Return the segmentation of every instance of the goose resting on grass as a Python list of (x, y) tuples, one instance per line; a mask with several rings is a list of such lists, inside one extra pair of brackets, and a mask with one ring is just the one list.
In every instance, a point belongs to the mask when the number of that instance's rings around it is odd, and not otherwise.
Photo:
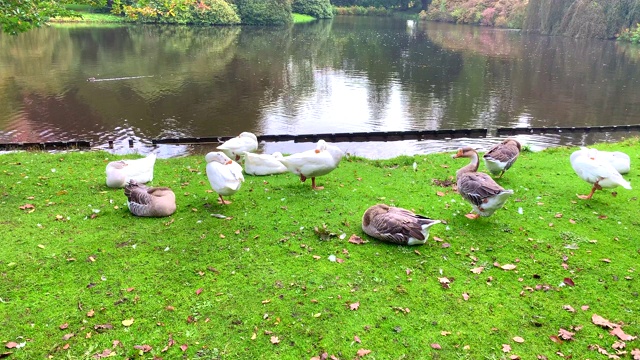
[(231, 195), (238, 191), (244, 179), (242, 172), (242, 167), (222, 152), (210, 152), (204, 157), (207, 163), (206, 168), (206, 172), (211, 186), (214, 191), (219, 194), (219, 202), (222, 204), (230, 204), (231, 202), (223, 199), (222, 195), (226, 196)]
[(278, 160), (284, 157), (280, 152), (276, 152), (270, 155), (268, 154), (255, 154), (248, 152), (244, 152), (244, 170), (246, 174), (260, 176), (265, 175), (280, 174), (288, 171), (286, 167)]
[(156, 153), (150, 153), (147, 157), (138, 159), (131, 159), (109, 162), (106, 167), (106, 186), (113, 188), (123, 188), (131, 179), (138, 183), (146, 183), (152, 181), (156, 157)]
[(505, 172), (516, 162), (521, 150), (521, 146), (519, 142), (513, 139), (509, 138), (500, 143), (495, 145), (486, 152), (483, 157), (486, 167), (494, 176), (499, 174), (498, 178), (501, 178)]
[(585, 181), (593, 185), (591, 191), (588, 195), (577, 195), (581, 199), (591, 199), (596, 190), (601, 190), (604, 188), (614, 188), (620, 186), (630, 190), (631, 186), (629, 182), (625, 180), (613, 165), (600, 156), (598, 150), (582, 147), (581, 149), (574, 152), (570, 155), (570, 160), (572, 167), (578, 176)]
[(441, 223), (441, 220), (434, 220), (402, 208), (388, 206), (384, 204), (377, 204), (367, 209), (364, 214), (362, 220), (362, 228), (364, 232), (370, 236), (380, 240), (396, 244), (407, 245), (414, 245), (423, 244), (428, 240), (430, 226)]
[(127, 197), (128, 208), (133, 215), (144, 217), (164, 217), (172, 215), (176, 209), (175, 193), (167, 187), (148, 187), (138, 183), (134, 180), (130, 180), (124, 189), (124, 193)]
[(471, 159), (470, 163), (460, 169), (456, 172), (457, 186), (458, 191), (464, 199), (471, 203), (475, 214), (471, 213), (464, 216), (470, 219), (475, 219), (479, 216), (485, 217), (490, 216), (497, 210), (503, 207), (508, 198), (513, 194), (513, 190), (506, 190), (498, 184), (487, 174), (477, 172), (479, 164), (477, 151), (469, 147), (465, 147), (458, 150), (454, 158), (466, 157)]

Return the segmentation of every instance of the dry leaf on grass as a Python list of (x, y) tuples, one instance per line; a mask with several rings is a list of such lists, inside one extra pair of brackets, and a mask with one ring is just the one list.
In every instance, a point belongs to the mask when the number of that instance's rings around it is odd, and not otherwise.
[(437, 343), (433, 343), (430, 346), (434, 349), (439, 350), (443, 349), (440, 347), (442, 346)]
[(573, 340), (573, 336), (576, 334), (562, 328), (560, 328), (558, 334), (562, 339), (567, 340)]
[(567, 310), (569, 312), (573, 312), (571, 313), (575, 312), (575, 309), (569, 305), (565, 305), (561, 308), (563, 308), (563, 310)]
[(278, 337), (276, 336), (271, 336), (270, 341), (271, 343), (275, 345), (276, 344), (280, 343), (280, 341)]
[(367, 242), (360, 237), (354, 234), (352, 234), (348, 240), (349, 243), (358, 244), (364, 244)]
[(152, 347), (149, 345), (146, 344), (142, 345), (135, 345), (134, 348), (138, 350), (140, 350), (144, 353), (148, 352), (152, 350)]
[(513, 341), (515, 341), (517, 343), (523, 343), (525, 341), (522, 337), (516, 336), (517, 337), (513, 337)]
[(507, 270), (508, 271), (516, 269), (516, 265), (510, 264), (504, 264), (506, 265), (502, 265), (501, 267), (503, 270)]
[(613, 335), (617, 336), (620, 340), (627, 341), (631, 341), (637, 338), (636, 336), (632, 336), (625, 333), (624, 332), (620, 326), (616, 327), (612, 330), (610, 332), (611, 335)]
[(510, 352), (511, 350), (511, 346), (507, 344), (502, 344), (502, 351), (506, 353)]
[(593, 324), (601, 326), (601, 327), (613, 329), (613, 328), (618, 327), (618, 325), (610, 322), (610, 321), (594, 313), (592, 316), (592, 320)]
[(475, 267), (477, 268), (472, 268), (470, 271), (475, 274), (479, 274), (483, 272), (484, 268), (485, 267)]
[(358, 357), (362, 357), (372, 352), (371, 351), (371, 350), (361, 348), (361, 349), (358, 350), (356, 354)]
[(351, 303), (349, 306), (350, 310), (354, 311), (357, 310), (358, 310), (360, 303), (358, 302), (354, 302), (356, 303)]

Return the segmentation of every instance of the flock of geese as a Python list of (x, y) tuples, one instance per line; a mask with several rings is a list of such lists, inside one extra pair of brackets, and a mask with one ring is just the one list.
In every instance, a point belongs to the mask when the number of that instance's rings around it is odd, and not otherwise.
[[(316, 178), (327, 174), (337, 168), (344, 154), (341, 149), (322, 140), (317, 141), (316, 148), (287, 156), (277, 152), (272, 154), (256, 154), (258, 147), (257, 137), (249, 132), (244, 132), (217, 147), (217, 151), (206, 154), (206, 173), (211, 187), (218, 195), (220, 204), (231, 204), (223, 198), (237, 193), (244, 181), (244, 173), (253, 176), (272, 175), (290, 172), (299, 176), (302, 182), (311, 177), (311, 189), (320, 190), (324, 187), (316, 185)], [(142, 184), (152, 181), (156, 155), (152, 153), (145, 158), (109, 162), (106, 167), (106, 186), (116, 188), (124, 188), (129, 210), (135, 216), (156, 217), (171, 216), (176, 210), (175, 193), (168, 187), (148, 187)], [(428, 239), (430, 227), (441, 222), (408, 210), (383, 204), (376, 204), (367, 209), (362, 217), (362, 229), (368, 235), (380, 240), (397, 244), (408, 245), (424, 244)], [(472, 207), (472, 212), (464, 216), (470, 219), (489, 216), (502, 207), (514, 192), (503, 188), (489, 174), (478, 171), (480, 161), (478, 153), (472, 147), (462, 147), (452, 158), (468, 158), (470, 162), (456, 172), (457, 191)], [(574, 170), (579, 177), (593, 186), (589, 195), (577, 195), (582, 199), (590, 199), (598, 189), (621, 187), (631, 189), (630, 183), (621, 176), (630, 171), (630, 156), (621, 152), (607, 152), (583, 147), (571, 154), (570, 161)], [(517, 160), (522, 146), (517, 140), (509, 138), (491, 148), (483, 157), (485, 165), (491, 174), (500, 179)], [(243, 161), (244, 167), (238, 163)]]

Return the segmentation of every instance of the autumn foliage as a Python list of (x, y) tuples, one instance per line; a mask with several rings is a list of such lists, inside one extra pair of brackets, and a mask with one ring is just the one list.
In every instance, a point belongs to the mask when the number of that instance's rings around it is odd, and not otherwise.
[(430, 20), (470, 24), (515, 28), (520, 28), (527, 8), (528, 0), (434, 0), (428, 10), (420, 13), (421, 18)]

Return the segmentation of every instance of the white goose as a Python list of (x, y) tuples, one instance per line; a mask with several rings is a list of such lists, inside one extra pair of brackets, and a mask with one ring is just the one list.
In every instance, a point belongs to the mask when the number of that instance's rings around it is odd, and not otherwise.
[(156, 161), (156, 154), (151, 152), (146, 158), (114, 161), (107, 164), (106, 169), (106, 186), (114, 188), (123, 188), (131, 179), (138, 183), (146, 183), (152, 181), (153, 179), (154, 166)]
[(131, 179), (125, 187), (124, 192), (128, 199), (127, 204), (131, 213), (137, 216), (148, 217), (163, 217), (172, 215), (176, 209), (175, 193), (170, 188), (164, 187), (148, 187), (138, 183)]
[(364, 214), (362, 220), (362, 229), (368, 235), (380, 240), (397, 244), (406, 245), (414, 245), (423, 244), (428, 240), (430, 226), (441, 223), (441, 220), (434, 220), (402, 208), (393, 207), (383, 204), (377, 204), (367, 209)]
[(244, 170), (246, 174), (259, 176), (264, 175), (280, 174), (288, 171), (286, 167), (278, 160), (283, 158), (283, 156), (279, 151), (272, 154), (255, 154), (248, 152), (244, 152)]
[(291, 172), (299, 176), (303, 183), (309, 176), (312, 180), (312, 189), (317, 190), (325, 188), (321, 186), (316, 186), (315, 179), (317, 177), (325, 175), (337, 168), (343, 155), (342, 150), (335, 146), (327, 144), (324, 140), (319, 140), (317, 144), (316, 149), (290, 155), (278, 160)]
[(583, 147), (571, 154), (570, 159), (572, 167), (578, 176), (585, 181), (593, 185), (591, 192), (587, 195), (577, 195), (582, 199), (591, 199), (596, 190), (601, 190), (604, 188), (613, 188), (621, 186), (627, 189), (631, 189), (630, 183), (624, 179), (612, 164), (597, 155), (600, 153), (595, 149), (590, 149)]
[(227, 155), (221, 152), (210, 152), (204, 157), (207, 163), (206, 168), (206, 172), (211, 186), (214, 191), (219, 194), (219, 202), (222, 204), (228, 204), (232, 202), (225, 200), (221, 197), (231, 195), (238, 191), (244, 179), (242, 172), (242, 167), (234, 161), (230, 159)]
[(243, 132), (236, 137), (230, 139), (225, 142), (221, 145), (216, 148), (223, 152), (230, 158), (236, 161), (240, 160), (241, 155), (245, 152), (255, 152), (258, 147), (258, 143), (256, 135), (250, 132)]

